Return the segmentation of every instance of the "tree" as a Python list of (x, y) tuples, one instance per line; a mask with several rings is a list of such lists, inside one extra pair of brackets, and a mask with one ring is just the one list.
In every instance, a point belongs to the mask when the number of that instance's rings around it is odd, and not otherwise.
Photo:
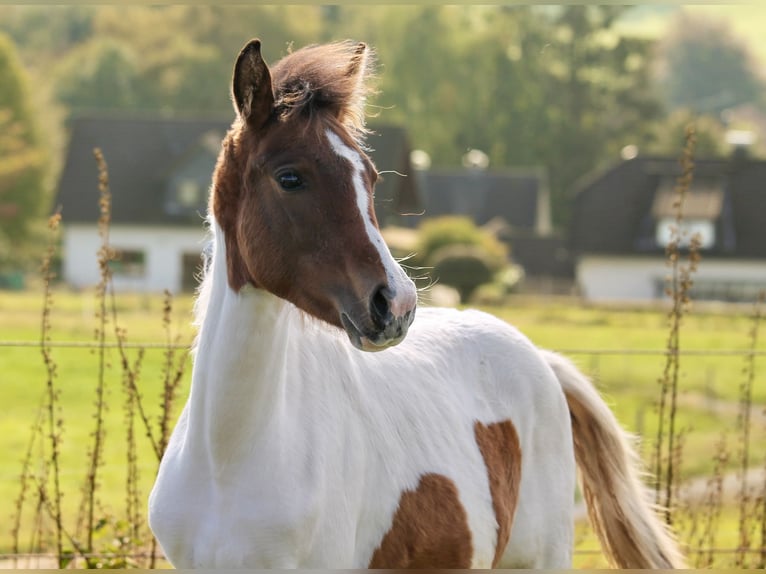
[(568, 194), (575, 182), (609, 158), (617, 158), (619, 150), (627, 143), (642, 145), (651, 139), (651, 125), (661, 114), (661, 106), (652, 91), (650, 80), (651, 44), (648, 40), (620, 36), (614, 28), (619, 17), (627, 8), (623, 6), (583, 5), (566, 5), (552, 18), (551, 45), (537, 64), (545, 86), (548, 129), (543, 136), (547, 149), (543, 152), (550, 175), (554, 220), (563, 224), (568, 218)]
[(655, 140), (648, 145), (647, 149), (648, 153), (675, 157), (679, 156), (685, 145), (687, 126), (693, 125), (695, 129), (695, 157), (722, 157), (729, 153), (726, 143), (726, 129), (723, 123), (714, 116), (709, 115), (697, 114), (687, 109), (679, 109), (674, 111), (661, 121), (656, 123), (655, 132)]
[(428, 151), (435, 165), (458, 165), (465, 151), (475, 147), (488, 153), (493, 167), (537, 165), (547, 167), (552, 195), (554, 218), (559, 225), (567, 222), (568, 194), (576, 181), (610, 157), (615, 158), (626, 143), (642, 145), (649, 140), (652, 121), (660, 116), (661, 108), (649, 81), (652, 44), (646, 40), (619, 36), (614, 27), (625, 7), (568, 5), (556, 7), (456, 7), (420, 7), (387, 30), (392, 37), (380, 47), (381, 60), (385, 66), (380, 102), (386, 117), (406, 124), (415, 146)]
[[(57, 97), (70, 108), (133, 109), (146, 109), (214, 113), (231, 112), (229, 89), (233, 60), (245, 42), (256, 34), (262, 39), (267, 60), (273, 62), (285, 54), (292, 39), (299, 46), (312, 40), (311, 34), (318, 35), (318, 27), (309, 26), (312, 18), (295, 14), (296, 6), (184, 6), (105, 6), (99, 8), (92, 19), (92, 35), (82, 44), (71, 50), (60, 65), (55, 76)], [(303, 7), (304, 11), (314, 11), (319, 15), (319, 7)]]
[(725, 22), (681, 11), (670, 27), (666, 41), (662, 43), (659, 57), (658, 86), (669, 109), (687, 108), (699, 113), (719, 114), (724, 110), (744, 103), (758, 102), (765, 87), (754, 71), (754, 63), (746, 46), (736, 39)]
[(33, 221), (41, 216), (44, 208), (45, 194), (44, 184), (45, 170), (44, 154), (35, 125), (35, 118), (30, 107), (26, 80), (13, 44), (7, 36), (0, 35), (0, 266), (7, 268), (17, 263), (16, 256), (28, 238)]
[(95, 38), (70, 52), (57, 69), (56, 93), (57, 99), (72, 109), (82, 108), (95, 109), (99, 108), (120, 109), (137, 107), (141, 103), (140, 82), (136, 62), (137, 58), (133, 49), (121, 42), (110, 39)]
[(392, 23), (390, 40), (380, 44), (378, 48), (383, 71), (380, 87), (382, 92), (376, 103), (383, 107), (382, 119), (405, 124), (416, 146), (427, 151), (436, 165), (458, 164), (462, 152), (457, 141), (464, 110), (470, 105), (470, 86), (466, 85), (464, 62), (460, 47), (466, 34), (461, 34), (455, 23), (455, 7), (422, 6), (412, 9), (407, 18)]
[[(69, 15), (71, 21), (60, 34), (62, 46), (75, 36), (84, 39), (86, 44), (62, 50), (58, 73), (41, 76), (56, 82), (58, 96), (70, 107), (131, 108), (230, 113), (229, 86), (234, 55), (252, 35), (263, 39), (265, 58), (272, 63), (287, 52), (290, 43), (297, 47), (314, 42), (351, 38), (367, 41), (378, 51), (380, 95), (370, 101), (375, 122), (399, 123), (407, 128), (413, 147), (429, 152), (434, 166), (456, 166), (468, 149), (481, 149), (489, 155), (492, 167), (543, 166), (548, 170), (556, 223), (566, 222), (568, 193), (574, 182), (608, 158), (617, 158), (621, 148), (630, 143), (644, 149), (653, 121), (661, 111), (649, 80), (650, 42), (619, 36), (614, 25), (625, 8), (610, 6), (294, 6), (175, 5), (171, 6), (102, 6)], [(35, 21), (45, 17), (45, 12), (35, 11)], [(17, 15), (14, 21), (29, 22)], [(29, 62), (51, 60), (50, 56)]]

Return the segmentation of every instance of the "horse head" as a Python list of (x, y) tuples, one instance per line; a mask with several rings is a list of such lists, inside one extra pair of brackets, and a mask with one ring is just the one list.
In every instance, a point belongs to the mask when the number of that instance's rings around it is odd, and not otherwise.
[(391, 255), (380, 233), (374, 210), (373, 191), (378, 173), (363, 149), (365, 99), (370, 90), (367, 83), (372, 57), (366, 45), (349, 42), (307, 47), (286, 56), (270, 69), (262, 58), (260, 41), (254, 39), (241, 50), (233, 71), (232, 94), (237, 117), (223, 142), (214, 177), (210, 208), (225, 237), (229, 287), (237, 292), (248, 283), (289, 301), (303, 311), (346, 332), (353, 345), (362, 350), (382, 350), (403, 340), (414, 317), (417, 297), (414, 284)]

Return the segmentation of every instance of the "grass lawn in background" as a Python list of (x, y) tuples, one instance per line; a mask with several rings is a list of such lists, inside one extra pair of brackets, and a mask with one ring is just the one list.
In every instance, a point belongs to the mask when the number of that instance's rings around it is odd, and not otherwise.
[[(666, 312), (662, 309), (585, 306), (573, 300), (514, 297), (504, 306), (483, 309), (515, 325), (541, 347), (567, 351), (594, 380), (624, 426), (644, 436), (641, 452), (648, 461), (656, 429), (656, 404), (665, 357), (658, 355), (590, 354), (586, 351), (637, 349), (663, 351), (668, 335)], [(749, 349), (750, 307), (697, 309), (684, 319), (681, 336), (681, 350), (700, 350), (706, 354), (681, 357), (681, 387), (678, 428), (684, 432), (682, 477), (706, 475), (713, 468), (713, 444), (727, 431), (731, 452), (735, 453), (738, 398), (745, 358), (741, 356), (717, 356), (712, 351), (723, 349)], [(0, 514), (10, 518), (18, 492), (21, 464), (45, 388), (46, 372), (38, 347), (0, 347), (1, 380), (0, 403), (5, 407), (0, 423), (0, 500), (4, 501)], [(52, 348), (52, 355), (58, 369), (56, 384), (60, 390), (64, 429), (61, 458), (66, 524), (74, 523), (87, 466), (87, 456), (95, 423), (93, 416), (99, 356), (97, 351), (85, 348)], [(106, 515), (123, 513), (126, 460), (124, 402), (119, 354), (115, 348), (105, 350), (108, 366), (105, 379), (107, 388), (106, 443), (98, 499)], [(51, 317), (51, 341), (94, 341), (96, 301), (91, 293), (74, 293), (56, 290)], [(162, 323), (162, 296), (117, 295), (118, 324), (127, 331), (128, 343), (166, 344), (168, 338)], [(35, 293), (1, 293), (0, 298), (0, 341), (37, 341), (40, 337), (42, 295)], [(165, 352), (164, 348), (147, 348), (137, 383), (153, 425), (159, 416)], [(185, 346), (193, 340), (191, 295), (174, 299), (171, 330)], [(140, 485), (144, 499), (148, 494), (158, 464), (141, 426), (138, 433)], [(756, 414), (751, 437), (754, 466), (762, 465), (766, 454), (766, 427)], [(176, 351), (176, 361), (185, 360), (187, 369), (173, 416), (173, 423), (188, 393), (191, 361), (185, 349)], [(757, 357), (754, 397), (758, 413), (766, 403), (763, 368), (758, 368), (764, 357)], [(10, 519), (8, 528), (0, 530), (0, 553), (10, 550)], [(110, 315), (107, 341), (114, 342)], [(131, 362), (139, 351), (128, 349)], [(766, 350), (763, 341), (757, 347)]]

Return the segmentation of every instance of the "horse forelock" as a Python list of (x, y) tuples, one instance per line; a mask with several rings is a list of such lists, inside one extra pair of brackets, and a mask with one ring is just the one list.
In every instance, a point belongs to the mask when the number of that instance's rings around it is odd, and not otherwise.
[(313, 116), (315, 112), (325, 109), (334, 113), (339, 121), (361, 147), (364, 143), (364, 139), (368, 131), (365, 124), (367, 98), (375, 92), (370, 82), (374, 74), (374, 55), (366, 45), (347, 40), (323, 45), (311, 45), (287, 55), (273, 66), (272, 75), (275, 97), (275, 110), (278, 117), (284, 120), (303, 114)]

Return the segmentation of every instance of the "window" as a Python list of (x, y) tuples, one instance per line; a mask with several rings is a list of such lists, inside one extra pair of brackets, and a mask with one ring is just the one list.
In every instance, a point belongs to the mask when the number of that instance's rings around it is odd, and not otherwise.
[(146, 271), (145, 252), (138, 250), (124, 249), (114, 248), (114, 258), (110, 260), (109, 265), (113, 275), (120, 277), (143, 277)]
[[(683, 220), (680, 227), (679, 247), (688, 247), (693, 235), (699, 235), (701, 249), (712, 249), (716, 244), (716, 223), (721, 216), (724, 200), (723, 185), (719, 180), (708, 180), (696, 181), (692, 184), (685, 197), (682, 210)], [(652, 207), (652, 213), (656, 223), (655, 230), (655, 241), (658, 246), (666, 248), (673, 236), (673, 230), (678, 226), (675, 219), (679, 197), (673, 180), (665, 178), (660, 184), (655, 195)]]
[(184, 179), (178, 185), (176, 198), (181, 207), (185, 209), (192, 209), (197, 208), (201, 200), (201, 186), (196, 180), (188, 179)]
[[(713, 247), (715, 243), (715, 225), (712, 220), (697, 219), (695, 220), (685, 220), (681, 222), (680, 229), (680, 235), (678, 243), (681, 248), (688, 247), (692, 238), (695, 234), (700, 236), (700, 249), (708, 249)], [(658, 245), (662, 247), (667, 247), (673, 236), (673, 230), (678, 227), (675, 218), (665, 218), (658, 221), (656, 229), (656, 240)]]

